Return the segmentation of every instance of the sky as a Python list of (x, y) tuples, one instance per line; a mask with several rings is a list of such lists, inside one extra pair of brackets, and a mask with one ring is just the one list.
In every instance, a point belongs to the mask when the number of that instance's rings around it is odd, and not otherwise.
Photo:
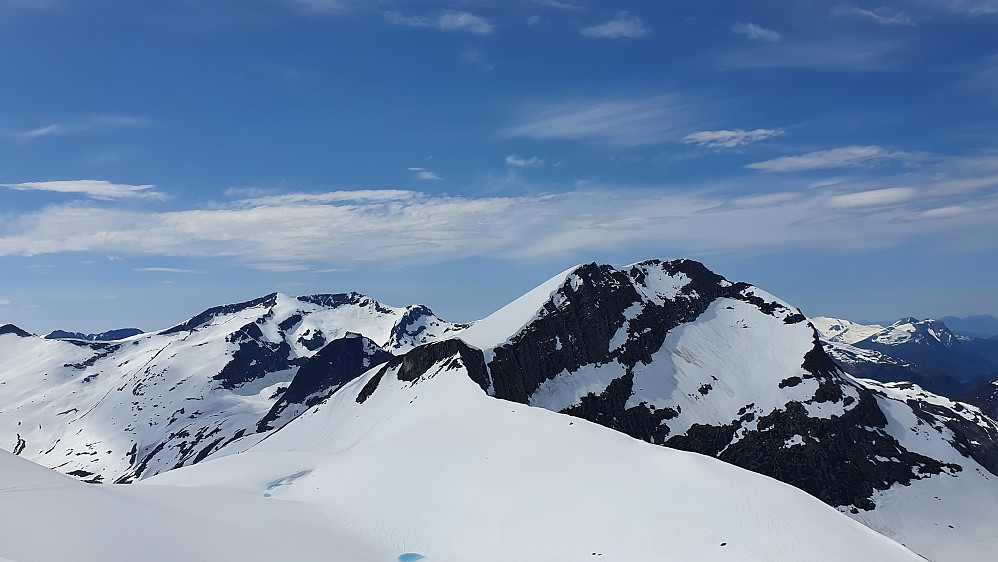
[(450, 322), (479, 319), (575, 263), (624, 265), (646, 259), (694, 258), (731, 280), (748, 281), (802, 308), (805, 313), (887, 323), (902, 316), (998, 314), (998, 0), (879, 0), (872, 2), (597, 0), (166, 0), (154, 3), (125, 0), (0, 0), (0, 319), (39, 334), (58, 329), (92, 332), (130, 326), (152, 331), (178, 323), (208, 307), (280, 292), (294, 295), (358, 291), (390, 305), (426, 304)]

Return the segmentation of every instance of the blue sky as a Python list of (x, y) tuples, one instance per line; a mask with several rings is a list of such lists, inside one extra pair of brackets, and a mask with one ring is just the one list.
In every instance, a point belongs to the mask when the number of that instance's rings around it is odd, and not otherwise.
[(506, 1), (192, 0), (143, 3), (121, 0), (0, 0), (0, 319), (42, 334), (54, 328), (94, 331), (127, 326), (156, 330), (208, 307), (280, 291), (292, 294), (360, 291), (393, 305), (425, 303), (447, 320), (478, 319), (572, 264), (593, 261), (621, 265), (652, 257), (698, 259), (728, 278), (750, 281), (813, 314), (862, 320), (998, 313), (998, 0), (885, 0), (881, 2), (510, 0)]

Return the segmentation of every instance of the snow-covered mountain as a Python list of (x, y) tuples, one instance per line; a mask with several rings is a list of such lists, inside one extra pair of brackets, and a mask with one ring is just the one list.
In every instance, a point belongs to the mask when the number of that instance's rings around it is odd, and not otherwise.
[[(826, 354), (815, 328), (799, 310), (752, 285), (728, 281), (695, 261), (651, 261), (621, 268), (592, 264), (571, 268), (471, 327), (444, 323), (424, 307), (390, 308), (357, 294), (290, 298), (278, 295), (209, 310), (171, 329), (107, 343), (46, 340), (13, 328), (0, 328), (0, 435), (1, 445), (26, 458), (91, 481), (138, 481), (137, 486), (186, 486), (282, 497), (310, 505), (375, 543), (444, 560), (467, 560), (471, 548), (476, 559), (577, 560), (576, 546), (620, 560), (651, 559), (668, 547), (677, 559), (841, 559), (844, 555), (877, 560), (879, 550), (845, 528), (844, 518), (826, 517), (799, 502), (796, 490), (677, 449), (707, 455), (794, 486), (934, 561), (980, 559), (998, 548), (991, 522), (998, 518), (998, 426), (977, 408), (931, 394), (910, 383), (879, 383), (847, 376)], [(835, 344), (873, 353), (856, 345), (870, 338), (906, 343), (895, 333), (840, 338)], [(735, 528), (744, 550), (717, 546), (735, 544), (714, 533)], [(814, 521), (811, 532), (792, 521)], [(767, 526), (787, 530), (779, 539)]]
[(403, 352), (462, 328), (442, 321), (424, 306), (388, 307), (358, 293), (293, 297), (277, 294), (238, 304), (212, 308), (175, 327), (111, 342), (44, 339), (15, 328), (6, 328), (0, 336), (0, 446), (23, 457), (74, 476), (94, 482), (125, 482), (202, 460), (232, 438), (281, 426), (313, 401), (395, 353)]
[(931, 395), (911, 384), (883, 385), (850, 378), (825, 354), (816, 332), (799, 310), (751, 285), (727, 281), (694, 261), (650, 261), (619, 269), (592, 264), (570, 269), (457, 336), (483, 352), (484, 369), (469, 367), (470, 375), (491, 396), (584, 418), (648, 442), (706, 454), (789, 483), (858, 518), (932, 558), (951, 559), (965, 546), (955, 547), (953, 540), (980, 548), (998, 548), (998, 535), (980, 521), (982, 512), (998, 517), (998, 493), (994, 473), (998, 472), (998, 426), (975, 408)]
[(816, 317), (809, 319), (817, 330), (829, 355), (852, 375), (884, 382), (913, 382), (932, 392), (956, 399), (963, 397), (968, 390), (983, 379), (998, 377), (998, 344), (983, 339), (954, 334), (940, 320), (903, 318), (889, 326), (865, 325), (837, 318)]

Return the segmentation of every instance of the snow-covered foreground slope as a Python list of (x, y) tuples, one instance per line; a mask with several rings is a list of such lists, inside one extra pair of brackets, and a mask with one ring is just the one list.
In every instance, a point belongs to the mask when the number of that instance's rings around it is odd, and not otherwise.
[[(199, 461), (231, 439), (281, 425), (332, 389), (390, 356), (389, 352), (403, 352), (460, 328), (440, 320), (424, 307), (392, 308), (356, 293), (293, 298), (277, 293), (253, 301), (210, 309), (179, 325), (157, 333), (142, 334), (114, 342), (88, 342), (45, 339), (11, 329), (0, 335), (0, 446), (23, 457), (82, 479), (101, 482), (126, 481)], [(351, 372), (337, 378), (308, 369), (309, 378), (295, 382), (296, 373), (314, 357), (328, 373), (333, 365)], [(355, 345), (345, 340), (364, 335)], [(332, 345), (334, 354), (321, 352)]]
[(640, 560), (918, 560), (909, 551), (790, 486), (704, 456), (652, 446), (587, 421), (488, 397), (464, 364), (481, 368), (482, 354), (456, 341), (425, 346), (384, 367), (372, 370), (246, 451), (165, 473), (134, 485), (146, 489), (174, 486), (225, 489), (274, 501), (321, 508), (327, 517), (357, 530), (373, 541), (389, 545), (398, 553), (416, 553), (434, 561), (561, 561), (598, 560), (629, 562)]
[(278, 560), (376, 562), (395, 560), (396, 554), (386, 544), (369, 541), (367, 537), (329, 519), (318, 506), (285, 502), (271, 502), (259, 496), (213, 487), (101, 486), (86, 484), (0, 450), (0, 559), (15, 562), (73, 561), (77, 562), (174, 561), (274, 561)]

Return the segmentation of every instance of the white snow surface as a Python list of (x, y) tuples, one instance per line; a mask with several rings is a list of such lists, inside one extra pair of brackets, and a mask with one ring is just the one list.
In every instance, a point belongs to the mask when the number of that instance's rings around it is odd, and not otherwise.
[[(552, 299), (553, 294), (569, 280), (571, 273), (580, 266), (574, 266), (550, 279), (514, 301), (455, 335), (470, 345), (483, 350), (494, 348), (508, 341), (516, 335), (526, 326), (543, 313), (543, 306)], [(573, 278), (577, 281), (582, 281), (577, 277)]]
[(354, 398), (378, 371), (372, 370), (247, 451), (165, 473), (134, 485), (139, 488), (222, 489), (245, 496), (270, 494), (269, 502), (321, 509), (323, 518), (357, 531), (365, 541), (388, 545), (397, 553), (420, 553), (429, 561), (573, 561), (594, 559), (623, 562), (642, 560), (919, 560), (910, 551), (844, 516), (803, 492), (778, 482), (704, 456), (653, 446), (592, 423), (544, 410), (490, 398), (469, 378), (463, 367), (447, 369), (445, 359), (412, 383), (399, 381), (390, 369), (371, 396), (361, 405)]
[(395, 560), (397, 554), (384, 542), (376, 542), (327, 516), (319, 505), (271, 501), (258, 495), (217, 487), (141, 486), (134, 485), (108, 486), (86, 484), (0, 450), (0, 560), (23, 562), (104, 562), (209, 560), (214, 561), (273, 561), (277, 560), (375, 562)]

